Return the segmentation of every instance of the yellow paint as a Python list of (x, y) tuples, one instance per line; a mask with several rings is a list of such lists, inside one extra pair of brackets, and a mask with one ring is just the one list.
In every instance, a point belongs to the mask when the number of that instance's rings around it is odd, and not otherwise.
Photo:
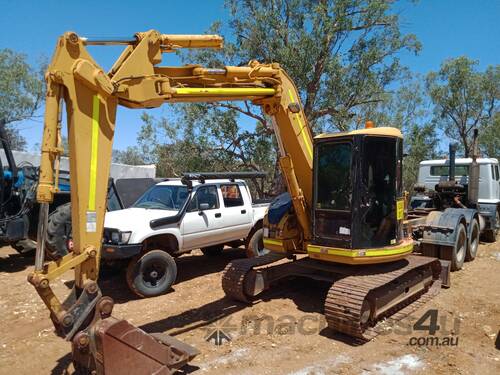
[(100, 101), (98, 95), (93, 95), (92, 120), (92, 126), (91, 149), (90, 174), (89, 183), (88, 211), (95, 211), (96, 191), (97, 168), (98, 152), (99, 130), (99, 117)]
[(308, 245), (307, 248), (308, 252), (313, 253), (326, 254), (330, 255), (334, 255), (353, 258), (356, 257), (372, 257), (392, 255), (402, 254), (404, 253), (411, 252), (413, 248), (413, 244), (406, 242), (401, 246), (393, 247), (389, 248), (371, 249), (347, 249), (335, 248), (313, 245)]
[(399, 199), (398, 201), (397, 199), (397, 220), (402, 220), (404, 217), (404, 201), (403, 199)]
[(391, 127), (375, 127), (377, 128), (362, 129), (354, 130), (349, 132), (329, 133), (324, 133), (319, 135), (314, 138), (319, 139), (336, 137), (345, 136), (356, 135), (360, 134), (365, 135), (376, 135), (403, 138), (401, 131), (399, 129)]
[[(310, 141), (306, 136), (307, 130), (305, 129), (305, 125), (303, 124), (299, 113), (297, 113), (296, 116), (297, 122), (298, 120), (300, 130), (299, 131), (301, 134), (305, 145), (309, 155), (312, 160), (313, 155), (311, 146)], [(291, 89), (288, 90), (288, 91), (291, 102), (295, 102)]]
[(271, 88), (176, 88), (174, 95), (193, 96), (270, 96), (276, 93), (275, 89)]
[(281, 240), (277, 240), (266, 238), (263, 239), (264, 245), (268, 245), (283, 246), (283, 244)]

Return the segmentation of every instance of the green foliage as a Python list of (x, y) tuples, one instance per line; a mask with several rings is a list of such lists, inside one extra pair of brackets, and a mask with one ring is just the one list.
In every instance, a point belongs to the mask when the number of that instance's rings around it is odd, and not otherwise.
[[(240, 129), (236, 122), (233, 110), (224, 110), (216, 106), (209, 106), (203, 104), (183, 105), (176, 108), (179, 115), (176, 121), (169, 122), (164, 118), (156, 119), (146, 113), (142, 115), (143, 124), (139, 133), (137, 146), (114, 152), (114, 161), (129, 164), (157, 164), (157, 175), (166, 177), (179, 176), (184, 172), (203, 171), (273, 171), (274, 154), (268, 150), (273, 149), (272, 138), (261, 126), (257, 125), (255, 133)], [(252, 181), (252, 187), (259, 197), (263, 197), (269, 186), (263, 185), (261, 181)]]
[(482, 137), (484, 144), (483, 149), (493, 148), (493, 153), (498, 144), (500, 135), (498, 131), (498, 116), (500, 93), (500, 65), (488, 67), (484, 73), (477, 70), (478, 62), (463, 56), (445, 61), (441, 66), (439, 71), (429, 73), (427, 77), (427, 88), (430, 96), (435, 106), (435, 112), (434, 123), (441, 127), (449, 138), (460, 140), (464, 154), (467, 158), (471, 152), (473, 129), (478, 128), (480, 133), (485, 132)]
[(11, 150), (25, 151), (27, 146), (27, 142), (25, 138), (19, 132), (16, 128), (11, 125), (13, 124), (9, 124), (5, 125), (6, 136), (8, 140)]
[[(44, 94), (44, 84), (42, 72), (43, 66), (40, 71), (36, 71), (26, 62), (26, 56), (4, 48), (0, 53), (0, 118), (4, 118), (6, 123), (10, 123), (27, 119), (34, 117), (36, 111), (43, 102)], [(7, 127), (7, 131), (12, 148), (22, 150), (26, 148), (26, 141), (12, 125)]]
[[(412, 192), (418, 177), (418, 170), (420, 161), (437, 157), (435, 153), (439, 142), (434, 125), (430, 122), (431, 114), (431, 104), (422, 83), (422, 78), (417, 76), (410, 79), (404, 80), (399, 87), (392, 95), (388, 95), (386, 100), (379, 103), (375, 103), (368, 107), (365, 114), (367, 118), (371, 119), (379, 126), (391, 126), (396, 127), (402, 130), (404, 138), (404, 152), (407, 156), (404, 157), (403, 168), (403, 181), (405, 190)], [(360, 123), (364, 119), (356, 118)]]
[[(391, 10), (391, 3), (383, 0), (331, 0), (327, 1), (301, 0), (271, 0), (245, 1), (229, 0), (227, 4), (230, 10), (230, 35), (226, 38), (224, 51), (188, 52), (186, 60), (216, 67), (230, 64), (241, 65), (254, 58), (264, 63), (277, 62), (290, 74), (299, 89), (307, 118), (315, 131), (346, 130), (354, 125), (353, 116), (361, 116), (366, 105), (384, 100), (388, 86), (402, 77), (406, 72), (396, 55), (403, 50), (418, 52), (421, 46), (414, 35), (403, 35), (399, 29), (399, 17)], [(213, 25), (211, 32), (220, 32), (221, 22)], [(260, 112), (252, 107), (253, 114)], [(236, 34), (236, 39), (230, 37)]]
[(479, 145), (481, 150), (485, 156), (500, 159), (500, 112), (496, 111), (493, 116), (486, 126), (483, 126), (481, 133), (479, 137)]
[(354, 125), (352, 118), (363, 113), (365, 105), (383, 100), (387, 86), (401, 77), (405, 71), (396, 56), (403, 50), (418, 52), (420, 45), (414, 35), (404, 35), (400, 32), (398, 15), (391, 10), (391, 2), (380, 0), (334, 0), (326, 1), (298, 0), (282, 1), (278, 0), (240, 1), (230, 0), (232, 33), (237, 35), (234, 50), (242, 63), (254, 58), (262, 62), (279, 62), (295, 81), (301, 94), (306, 115), (315, 131), (347, 130)]
[[(392, 10), (390, 2), (379, 0), (269, 0), (247, 1), (227, 0), (230, 15), (224, 50), (194, 50), (180, 55), (186, 63), (198, 63), (211, 67), (247, 64), (252, 58), (264, 63), (279, 62), (297, 84), (307, 117), (314, 131), (346, 130), (357, 126), (369, 106), (387, 99), (387, 87), (402, 77), (406, 73), (396, 56), (402, 50), (416, 52), (421, 48), (414, 35), (404, 35), (400, 32), (398, 15)], [(224, 103), (214, 104), (188, 104), (181, 106), (175, 126), (162, 119), (156, 120), (159, 133), (175, 129), (169, 143), (158, 144), (148, 122), (144, 123), (143, 130), (149, 137), (148, 146), (155, 144), (155, 150), (144, 150), (144, 155), (154, 155), (162, 167), (157, 168), (164, 173), (173, 174), (186, 170), (265, 170), (270, 172), (266, 188), (276, 193), (283, 189), (276, 157), (277, 151), (271, 123), (258, 108), (247, 102), (241, 104)], [(256, 125), (243, 129), (239, 126), (244, 116), (250, 117)], [(216, 22), (208, 32), (219, 33), (223, 29), (221, 22)]]

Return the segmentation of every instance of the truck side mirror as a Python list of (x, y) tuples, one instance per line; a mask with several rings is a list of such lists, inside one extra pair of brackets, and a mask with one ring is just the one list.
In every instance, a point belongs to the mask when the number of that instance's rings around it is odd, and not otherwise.
[(201, 212), (205, 210), (208, 210), (210, 206), (209, 205), (208, 203), (200, 203), (199, 206), (199, 211)]

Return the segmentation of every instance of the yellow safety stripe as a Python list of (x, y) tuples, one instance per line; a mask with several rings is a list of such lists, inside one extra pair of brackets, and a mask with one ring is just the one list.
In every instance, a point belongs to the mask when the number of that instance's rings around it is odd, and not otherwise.
[(273, 95), (277, 92), (272, 88), (175, 88), (175, 94), (180, 95), (205, 96), (268, 96)]
[(89, 181), (89, 186), (88, 209), (90, 211), (95, 211), (96, 192), (97, 166), (99, 131), (99, 115), (100, 103), (98, 95), (93, 95), (92, 120), (92, 126), (91, 149), (90, 174)]
[[(306, 136), (307, 131), (305, 128), (304, 130), (305, 126), (301, 121), (300, 114), (296, 113), (296, 118), (299, 124), (300, 132), (302, 135), (304, 143), (311, 159), (312, 159), (313, 155), (311, 146), (309, 142), (310, 142)], [(292, 92), (290, 88), (288, 91), (291, 102), (295, 102), (295, 100)]]
[(307, 248), (308, 252), (342, 256), (349, 257), (371, 257), (393, 255), (401, 254), (406, 252), (410, 252), (413, 248), (413, 244), (411, 243), (400, 247), (394, 248), (367, 249), (345, 249), (325, 247), (313, 245), (308, 245)]
[(263, 239), (264, 244), (272, 245), (283, 246), (283, 244), (281, 240), (277, 240), (266, 238)]
[(404, 217), (404, 200), (402, 199), (398, 199), (397, 202), (397, 210), (396, 208), (397, 216), (397, 220), (402, 220)]

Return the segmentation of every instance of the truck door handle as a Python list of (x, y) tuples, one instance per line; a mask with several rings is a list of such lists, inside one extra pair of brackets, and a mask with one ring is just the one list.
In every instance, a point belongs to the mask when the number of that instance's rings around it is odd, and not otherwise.
[(246, 214), (246, 209), (242, 209), (244, 210), (241, 210), (241, 214)]
[(218, 218), (222, 217), (221, 216), (221, 213), (215, 213), (215, 217)]

